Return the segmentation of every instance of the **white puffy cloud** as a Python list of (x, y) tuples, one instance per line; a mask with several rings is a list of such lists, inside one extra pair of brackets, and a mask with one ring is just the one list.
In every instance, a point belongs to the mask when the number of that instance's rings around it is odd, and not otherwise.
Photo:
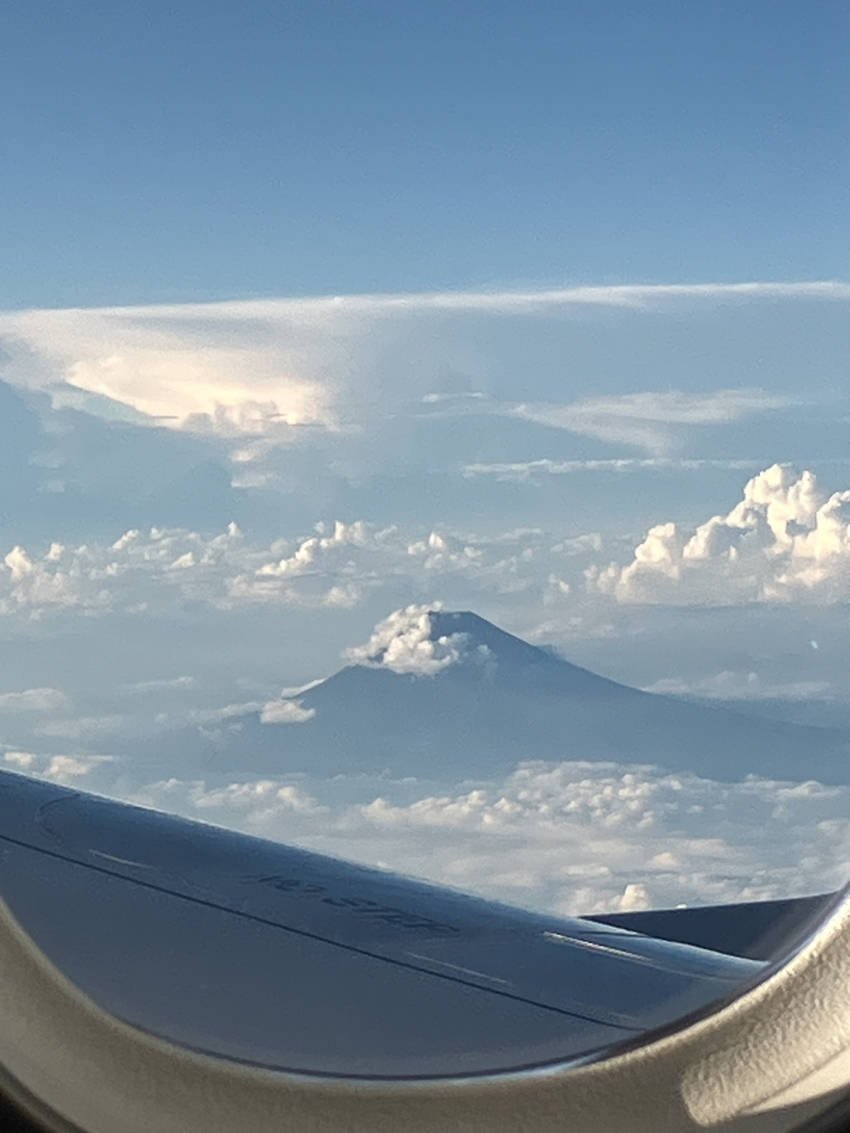
[(349, 609), (359, 604), (367, 594), (397, 580), (414, 591), (420, 589), (423, 575), (457, 580), (483, 593), (510, 594), (544, 584), (547, 576), (563, 559), (593, 552), (599, 536), (550, 537), (536, 529), (507, 532), (499, 536), (377, 525), (357, 519), (316, 524), (312, 533), (275, 539), (269, 544), (250, 543), (234, 523), (218, 534), (206, 534), (184, 528), (129, 529), (116, 539), (77, 545), (52, 543), (45, 552), (15, 545), (0, 562), (0, 616), (38, 618), (66, 611), (92, 617), (122, 610), (145, 614), (187, 602), (208, 604), (221, 610), (263, 604), (321, 609)]
[[(89, 609), (103, 608), (109, 604), (108, 592), (100, 585), (81, 585), (82, 571), (78, 562), (63, 565), (64, 548), (54, 543), (41, 559), (33, 559), (24, 547), (16, 545), (6, 554), (0, 567), (0, 615), (11, 614), (23, 609), (34, 612), (50, 609), (78, 607)], [(80, 548), (80, 557), (84, 559), (87, 548)], [(94, 583), (95, 579), (90, 577), (89, 582)]]
[(651, 899), (645, 884), (638, 882), (633, 882), (627, 884), (616, 906), (617, 910), (625, 912), (646, 910), (651, 908)]
[(28, 752), (10, 750), (5, 752), (3, 758), (5, 762), (13, 767), (23, 770), (27, 770), (33, 768), (37, 763), (39, 758), (36, 754)]
[[(489, 898), (567, 914), (765, 899), (823, 891), (843, 885), (850, 872), (850, 789), (809, 782), (783, 782), (752, 777), (740, 783), (723, 783), (690, 774), (670, 774), (652, 766), (575, 762), (522, 764), (503, 781), (416, 796), (416, 783), (382, 781), (378, 797), (372, 782), (267, 778), (214, 785), (171, 778), (134, 790), (129, 799), (167, 810), (472, 891)], [(364, 801), (351, 801), (350, 792), (357, 792)]]
[(292, 553), (275, 562), (264, 564), (256, 573), (261, 577), (293, 577), (303, 574), (316, 567), (319, 561), (327, 557), (328, 553), (346, 547), (364, 548), (371, 543), (379, 543), (394, 532), (392, 528), (377, 532), (360, 520), (348, 523), (337, 520), (329, 532), (325, 534), (325, 525), (320, 523), (318, 534), (302, 539)]
[(796, 473), (790, 465), (776, 464), (754, 476), (744, 487), (743, 498), (725, 515), (714, 515), (694, 529), (684, 529), (673, 521), (654, 525), (635, 549), (633, 561), (627, 565), (591, 566), (586, 573), (589, 590), (612, 595), (623, 602), (657, 602), (719, 604), (753, 601), (787, 601), (793, 599), (826, 602), (845, 600), (850, 593), (850, 491), (835, 492), (825, 499), (812, 472)]
[(111, 756), (56, 755), (49, 758), (46, 765), (40, 772), (43, 777), (64, 785), (75, 782), (89, 775), (97, 768), (113, 761)]
[(175, 777), (138, 788), (125, 797), (129, 801), (215, 822), (248, 832), (269, 834), (282, 819), (291, 837), (293, 819), (323, 816), (328, 812), (301, 784), (272, 779), (227, 783), (221, 786), (209, 786), (202, 780), (187, 781)]
[(359, 808), (364, 819), (383, 835), (385, 860), (401, 861), (406, 869), (483, 893), (573, 914), (600, 910), (768, 898), (822, 890), (845, 883), (850, 866), (850, 789), (813, 783), (783, 783), (752, 777), (739, 784), (721, 783), (691, 774), (669, 774), (652, 767), (571, 763), (522, 765), (505, 782), (443, 796), (426, 796), (412, 803), (392, 803), (382, 796)]
[(296, 698), (281, 698), (266, 703), (262, 708), (260, 717), (261, 723), (270, 724), (304, 723), (315, 716), (315, 709), (306, 707)]
[(357, 664), (388, 668), (395, 673), (407, 673), (419, 676), (430, 676), (463, 659), (468, 637), (462, 633), (436, 636), (431, 613), (435, 606), (412, 605), (394, 612), (376, 626), (368, 642), (347, 652), (347, 659)]

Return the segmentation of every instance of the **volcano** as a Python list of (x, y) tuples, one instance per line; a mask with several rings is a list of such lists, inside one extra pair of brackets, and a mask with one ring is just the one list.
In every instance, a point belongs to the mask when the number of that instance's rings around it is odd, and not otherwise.
[(299, 772), (318, 775), (377, 774), (452, 782), (503, 776), (524, 760), (614, 761), (618, 763), (651, 764), (722, 780), (739, 780), (751, 774), (779, 779), (850, 782), (850, 736), (838, 730), (790, 724), (638, 690), (588, 671), (504, 631), (474, 613), (410, 608), (382, 622), (368, 645), (351, 652), (352, 662), (325, 680), (235, 721), (211, 739), (187, 728), (183, 750), (197, 755), (205, 772), (233, 771), (268, 774)]

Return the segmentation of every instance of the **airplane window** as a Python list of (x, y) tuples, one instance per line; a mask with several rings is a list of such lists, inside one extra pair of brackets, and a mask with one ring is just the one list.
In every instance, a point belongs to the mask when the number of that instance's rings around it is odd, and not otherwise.
[(405, 1079), (473, 1075), (600, 1059), (706, 1015), (770, 976), (817, 929), (847, 883), (850, 852), (850, 517), (848, 303), (839, 185), (846, 162), (846, 14), (839, 7), (508, 4), (195, 4), (11, 4), (5, 74), (10, 162), (0, 193), (9, 268), (0, 290), (0, 897), (48, 958), (110, 1014), (195, 1051), (316, 1076)]

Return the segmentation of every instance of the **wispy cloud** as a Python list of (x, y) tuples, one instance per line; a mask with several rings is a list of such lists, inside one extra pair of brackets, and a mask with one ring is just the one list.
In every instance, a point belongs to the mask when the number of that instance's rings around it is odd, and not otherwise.
[(41, 713), (59, 710), (68, 707), (68, 699), (63, 691), (45, 686), (18, 691), (0, 693), (0, 712), (26, 712)]
[(646, 391), (614, 397), (591, 398), (563, 405), (551, 404), (522, 404), (510, 411), (521, 419), (587, 436), (609, 443), (629, 445), (663, 456), (676, 444), (676, 429), (729, 423), (748, 416), (791, 407), (799, 403), (797, 399), (771, 393), (762, 389), (723, 389), (706, 393), (688, 393), (680, 391)]
[(579, 285), (551, 288), (452, 290), (426, 292), (376, 293), (298, 297), (273, 297), (256, 299), (138, 306), (67, 309), (56, 313), (66, 315), (83, 312), (102, 315), (119, 314), (135, 318), (153, 316), (164, 318), (185, 316), (218, 318), (238, 314), (261, 317), (284, 311), (321, 316), (331, 312), (376, 313), (401, 310), (444, 310), (508, 312), (540, 307), (594, 304), (609, 306), (641, 306), (654, 300), (677, 299), (795, 299), (804, 298), (850, 300), (850, 282), (839, 280), (802, 281), (767, 281), (751, 280), (738, 282), (638, 283), (598, 285)]
[(528, 461), (506, 462), (478, 462), (465, 465), (462, 472), (466, 478), (489, 477), (505, 481), (525, 481), (537, 479), (543, 476), (552, 476), (599, 472), (685, 471), (709, 469), (737, 470), (744, 471), (760, 468), (761, 462), (757, 459), (739, 459), (652, 457), (648, 458), (623, 458), (564, 460), (545, 458)]
[[(107, 412), (102, 398), (159, 426), (230, 435), (270, 434), (284, 438), (294, 426), (318, 425), (335, 430), (356, 419), (365, 404), (386, 406), (387, 376), (368, 377), (384, 340), (393, 338), (392, 326), (402, 317), (435, 314), (514, 316), (566, 312), (573, 308), (651, 310), (685, 302), (737, 304), (761, 301), (848, 301), (850, 284), (842, 281), (788, 282), (749, 281), (736, 283), (629, 284), (517, 290), (459, 291), (266, 299), (137, 307), (0, 312), (0, 338), (10, 359), (4, 375), (16, 385), (49, 391), (58, 404), (67, 404), (69, 396), (87, 395), (75, 404), (91, 412)], [(524, 415), (599, 436), (633, 436), (635, 444), (657, 447), (658, 422), (683, 421), (684, 408), (673, 403), (633, 404), (628, 414), (602, 405), (572, 408), (567, 422), (560, 407), (525, 406)], [(433, 371), (422, 375), (418, 389), (405, 388), (404, 395), (433, 405)], [(698, 409), (691, 404), (688, 421)]]

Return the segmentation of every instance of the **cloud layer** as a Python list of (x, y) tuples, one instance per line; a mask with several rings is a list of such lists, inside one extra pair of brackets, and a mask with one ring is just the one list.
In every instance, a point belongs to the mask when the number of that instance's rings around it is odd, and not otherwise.
[[(418, 350), (434, 336), (432, 323), (449, 318), (560, 316), (579, 310), (653, 311), (683, 304), (711, 305), (769, 302), (846, 302), (850, 297), (850, 284), (838, 281), (749, 283), (634, 284), (556, 288), (259, 300), (141, 307), (0, 312), (0, 337), (8, 356), (7, 379), (20, 387), (48, 391), (60, 403), (99, 413), (110, 402), (152, 424), (231, 436), (270, 435), (286, 441), (293, 426), (315, 425), (333, 430), (362, 417), (364, 405), (380, 410), (391, 387), (378, 357), (384, 350), (395, 365), (394, 348), (399, 332)], [(680, 394), (639, 394), (629, 404), (595, 399), (566, 407), (529, 405), (518, 411), (527, 417), (592, 435), (658, 450), (667, 442), (663, 422), (707, 423), (752, 410), (755, 394), (731, 390), (686, 403)], [(392, 400), (433, 396), (434, 371), (427, 368), (417, 377), (409, 369)]]
[[(752, 778), (737, 784), (720, 783), (694, 775), (671, 775), (650, 767), (574, 762), (522, 764), (504, 781), (460, 788), (445, 794), (415, 794), (415, 784), (382, 783), (377, 794), (372, 784), (352, 782), (344, 789), (360, 793), (363, 801), (340, 801), (340, 784), (271, 778), (214, 785), (173, 778), (129, 790), (127, 798), (214, 822), (466, 889), (490, 898), (569, 915), (613, 910), (771, 898), (826, 890), (845, 883), (850, 862), (850, 789)], [(52, 778), (73, 775), (73, 770), (49, 763), (40, 773)]]

